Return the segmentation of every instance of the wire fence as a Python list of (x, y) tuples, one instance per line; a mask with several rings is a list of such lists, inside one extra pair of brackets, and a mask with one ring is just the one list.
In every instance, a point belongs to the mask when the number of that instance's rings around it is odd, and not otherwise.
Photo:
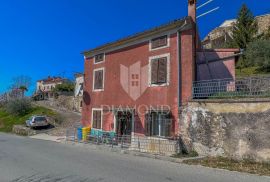
[(125, 135), (120, 136), (116, 135), (113, 136), (108, 133), (110, 132), (103, 132), (103, 134), (98, 136), (94, 136), (90, 134), (88, 134), (86, 139), (79, 139), (78, 136), (77, 128), (73, 128), (75, 129), (68, 129), (66, 135), (67, 133), (66, 140), (68, 141), (79, 142), (87, 144), (102, 145), (112, 148), (119, 148), (123, 150), (127, 150), (139, 152), (150, 153), (160, 155), (171, 155), (179, 153), (181, 149), (181, 142), (179, 142), (179, 139), (157, 138), (158, 137), (135, 136)]
[(225, 79), (211, 80), (199, 81), (193, 82), (193, 99), (197, 99), (226, 98), (240, 98), (251, 97), (256, 98), (260, 97), (262, 98), (266, 97), (270, 97), (270, 76), (262, 76), (258, 77), (247, 77), (232, 79)]

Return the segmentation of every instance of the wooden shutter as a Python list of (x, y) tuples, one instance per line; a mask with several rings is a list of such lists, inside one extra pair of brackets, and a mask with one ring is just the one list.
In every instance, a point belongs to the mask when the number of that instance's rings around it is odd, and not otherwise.
[(99, 89), (103, 89), (103, 70), (100, 70), (99, 73)]
[(92, 126), (93, 128), (97, 128), (97, 111), (93, 111), (93, 117)]
[(167, 36), (164, 36), (160, 38), (159, 41), (159, 45), (160, 47), (168, 45), (167, 44)]
[(94, 85), (94, 89), (103, 89), (103, 70), (98, 70), (100, 71), (95, 71), (95, 80), (93, 81), (95, 81)]
[(154, 49), (159, 47), (159, 40), (157, 39), (153, 39), (155, 40), (152, 40), (151, 48)]
[(98, 89), (98, 81), (99, 79), (98, 78), (99, 74), (98, 76), (98, 71), (95, 71), (94, 74), (95, 74), (94, 77), (94, 89)]
[(145, 136), (150, 136), (151, 134), (151, 120), (150, 113), (146, 113), (145, 116)]
[(101, 113), (103, 112), (95, 110), (94, 112), (93, 110), (93, 116), (92, 127), (96, 129), (101, 129)]
[(154, 84), (158, 82), (158, 61), (159, 63), (158, 59), (155, 59), (151, 61), (151, 83)]
[(97, 129), (101, 129), (101, 111), (97, 111)]
[(166, 58), (161, 58), (159, 59), (158, 72), (158, 78), (157, 82), (160, 83), (166, 83), (167, 81), (167, 58), (165, 57)]

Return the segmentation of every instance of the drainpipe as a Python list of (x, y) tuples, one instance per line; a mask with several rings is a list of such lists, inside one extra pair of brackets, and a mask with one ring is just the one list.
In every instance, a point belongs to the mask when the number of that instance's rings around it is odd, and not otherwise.
[(178, 68), (178, 88), (177, 86), (178, 92), (178, 113), (179, 111), (179, 110), (182, 104), (181, 100), (182, 90), (181, 91), (182, 85), (182, 73), (181, 58), (181, 52), (182, 54), (181, 47), (181, 31), (178, 31), (177, 34), (178, 39), (177, 44), (178, 48), (177, 46), (178, 52), (177, 50), (178, 54), (177, 62)]
[(181, 68), (182, 70), (181, 63), (181, 52), (182, 54), (181, 47), (182, 47), (181, 42), (181, 34), (182, 30), (184, 30), (188, 24), (187, 25), (187, 21), (185, 21), (185, 23), (181, 26), (177, 32), (177, 54), (178, 52), (177, 61), (178, 74), (177, 81), (178, 85), (177, 90), (178, 88), (177, 92), (178, 98), (177, 96), (178, 100), (178, 111), (182, 104), (181, 101), (182, 96), (181, 98), (182, 91), (181, 89), (182, 87), (182, 72)]

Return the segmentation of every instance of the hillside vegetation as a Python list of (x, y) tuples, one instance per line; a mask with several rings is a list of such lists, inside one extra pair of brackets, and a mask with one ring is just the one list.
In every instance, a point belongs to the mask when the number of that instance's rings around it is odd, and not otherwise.
[(57, 113), (49, 109), (43, 107), (35, 106), (34, 105), (28, 112), (21, 115), (17, 115), (11, 114), (6, 111), (4, 107), (0, 107), (0, 132), (11, 132), (13, 127), (13, 125), (18, 125), (25, 124), (25, 121), (33, 115), (45, 115), (51, 117), (57, 117)]
[(259, 32), (259, 26), (253, 14), (249, 8), (244, 4), (243, 5), (238, 14), (236, 23), (233, 27), (232, 32), (232, 40), (228, 41), (224, 46), (228, 48), (238, 48), (243, 51), (243, 55), (239, 59), (236, 65), (236, 76), (246, 76), (266, 74), (270, 74), (270, 26), (267, 31), (263, 32)]

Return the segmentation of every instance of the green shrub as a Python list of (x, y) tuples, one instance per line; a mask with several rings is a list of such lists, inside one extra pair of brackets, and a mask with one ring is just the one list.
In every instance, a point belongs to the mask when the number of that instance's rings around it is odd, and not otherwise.
[(4, 107), (5, 107), (5, 109), (8, 113), (12, 115), (21, 116), (26, 114), (30, 112), (32, 108), (31, 101), (32, 100), (25, 98), (21, 98), (23, 99), (14, 99), (7, 102)]
[(177, 158), (188, 158), (197, 157), (200, 155), (196, 152), (198, 151), (192, 150), (191, 151), (187, 153), (183, 152), (185, 153), (179, 153), (172, 155), (172, 157)]
[(270, 40), (258, 40), (249, 44), (245, 53), (246, 59), (249, 65), (253, 65), (257, 66), (259, 71), (262, 72), (270, 72)]
[(54, 89), (55, 92), (74, 92), (75, 86), (75, 84), (73, 82), (69, 81), (65, 82), (61, 84), (57, 85), (56, 86)]

